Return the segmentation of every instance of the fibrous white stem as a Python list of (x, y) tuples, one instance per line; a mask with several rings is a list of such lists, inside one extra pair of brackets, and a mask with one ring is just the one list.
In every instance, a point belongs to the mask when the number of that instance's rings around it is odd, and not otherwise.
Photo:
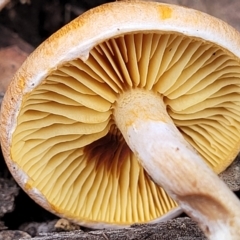
[(115, 107), (114, 116), (118, 127), (122, 133), (131, 150), (138, 156), (140, 162), (154, 182), (163, 187), (172, 198), (177, 201), (185, 212), (196, 221), (209, 239), (239, 239), (240, 233), (240, 203), (237, 198), (230, 190), (206, 164), (199, 155), (184, 138), (172, 121), (167, 112), (166, 107), (160, 95), (144, 90), (136, 89), (127, 91), (120, 96)]

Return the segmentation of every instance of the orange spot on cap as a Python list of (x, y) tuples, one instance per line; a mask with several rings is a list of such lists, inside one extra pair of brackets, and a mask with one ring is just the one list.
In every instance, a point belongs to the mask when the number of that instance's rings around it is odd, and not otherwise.
[(25, 185), (25, 190), (27, 190), (27, 191), (32, 189), (32, 182), (30, 179)]
[(172, 9), (168, 6), (161, 6), (159, 8), (161, 20), (162, 19), (164, 20), (170, 18), (172, 14)]

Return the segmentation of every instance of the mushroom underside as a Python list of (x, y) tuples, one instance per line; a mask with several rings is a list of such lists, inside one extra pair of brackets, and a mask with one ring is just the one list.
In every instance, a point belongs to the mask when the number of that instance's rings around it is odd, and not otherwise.
[(215, 44), (175, 33), (154, 32), (144, 33), (130, 33), (107, 40), (97, 45), (90, 51), (89, 58), (84, 62), (80, 59), (75, 59), (61, 66), (46, 77), (34, 90), (23, 97), (22, 106), (17, 119), (17, 126), (12, 137), (11, 158), (29, 177), (27, 185), (37, 189), (47, 200), (54, 211), (77, 221), (82, 219), (92, 222), (102, 222), (121, 225), (151, 221), (165, 215), (178, 206), (166, 193), (163, 189), (152, 182), (128, 146), (115, 124), (113, 114), (114, 104), (122, 92), (139, 88), (161, 94), (169, 115), (185, 138), (197, 151), (211, 168), (218, 174), (232, 162), (232, 152), (237, 150), (239, 143), (240, 115), (239, 87), (240, 67), (235, 57)]

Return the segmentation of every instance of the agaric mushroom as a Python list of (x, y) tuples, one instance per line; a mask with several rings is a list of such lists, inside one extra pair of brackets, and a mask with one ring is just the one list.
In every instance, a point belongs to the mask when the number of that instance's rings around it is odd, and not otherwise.
[(24, 63), (13, 79), (2, 103), (1, 120), (1, 143), (5, 159), (10, 170), (17, 181), (30, 196), (43, 207), (56, 214), (70, 219), (80, 224), (97, 228), (111, 226), (125, 226), (135, 222), (154, 222), (163, 216), (172, 217), (180, 211), (177, 205), (158, 185), (163, 187), (170, 196), (179, 203), (182, 209), (197, 222), (210, 239), (237, 239), (240, 231), (240, 204), (237, 198), (216, 175), (225, 169), (233, 160), (240, 148), (240, 83), (240, 36), (238, 32), (225, 23), (201, 12), (177, 6), (151, 2), (127, 1), (106, 4), (85, 13), (64, 27), (39, 46)]

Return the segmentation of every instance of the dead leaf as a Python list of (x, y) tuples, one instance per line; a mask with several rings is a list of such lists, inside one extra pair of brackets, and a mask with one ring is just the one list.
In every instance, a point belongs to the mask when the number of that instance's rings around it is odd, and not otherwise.
[(0, 11), (11, 1), (9, 0), (0, 0)]
[(29, 55), (16, 46), (11, 46), (1, 49), (0, 50), (0, 103), (1, 101), (3, 96), (6, 91), (9, 84), (13, 76), (24, 61), (27, 57)]

